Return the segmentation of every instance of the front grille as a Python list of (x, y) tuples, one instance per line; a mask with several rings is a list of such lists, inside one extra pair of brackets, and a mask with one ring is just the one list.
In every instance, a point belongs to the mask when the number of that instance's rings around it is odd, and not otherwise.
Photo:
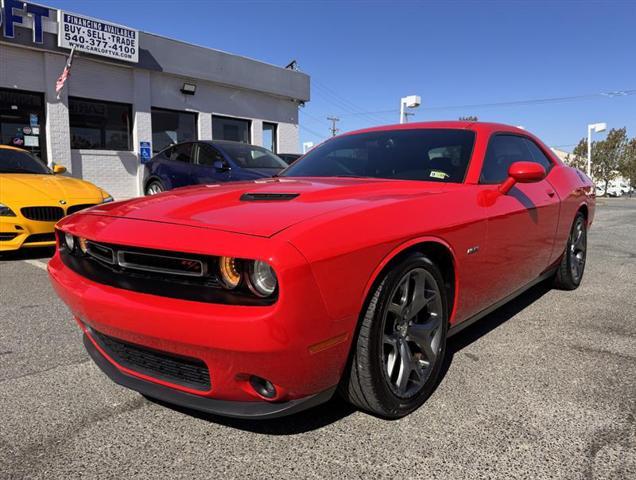
[(123, 341), (96, 331), (89, 327), (90, 334), (104, 351), (116, 362), (127, 369), (175, 384), (202, 391), (207, 391), (211, 388), (209, 371), (205, 363), (199, 359), (168, 353)]
[(18, 234), (16, 233), (0, 233), (0, 241), (9, 241), (14, 239)]
[(78, 205), (73, 205), (68, 207), (67, 210), (67, 215), (69, 215), (77, 212), (81, 210), (95, 206), (95, 204), (82, 204)]
[(55, 233), (41, 233), (37, 234), (32, 234), (27, 237), (24, 242), (25, 243), (51, 242), (55, 241)]
[(272, 305), (277, 299), (277, 293), (267, 298), (256, 297), (247, 288), (225, 289), (219, 277), (218, 268), (219, 257), (202, 255), (100, 243), (89, 240), (77, 240), (76, 246), (84, 242), (85, 255), (77, 246), (72, 254), (65, 246), (62, 232), (58, 231), (61, 261), (69, 268), (78, 274), (94, 282), (130, 291), (166, 297), (200, 302), (239, 305), (258, 306)]
[(64, 211), (61, 207), (47, 206), (41, 207), (25, 207), (21, 209), (21, 212), (24, 217), (31, 220), (40, 221), (47, 221), (51, 222), (60, 220), (64, 215)]
[(184, 276), (201, 277), (205, 275), (206, 271), (205, 265), (200, 259), (162, 255), (154, 253), (144, 253), (136, 251), (119, 250), (117, 253), (117, 264), (124, 268), (128, 269), (159, 273), (163, 273)]

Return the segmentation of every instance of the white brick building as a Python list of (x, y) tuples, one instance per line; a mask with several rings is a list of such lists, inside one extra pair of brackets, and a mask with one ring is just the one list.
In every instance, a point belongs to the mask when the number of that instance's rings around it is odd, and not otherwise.
[[(34, 151), (50, 164), (54, 163), (66, 166), (71, 175), (91, 181), (120, 199), (140, 195), (143, 167), (140, 162), (141, 144), (149, 141), (154, 152), (173, 142), (195, 139), (224, 139), (245, 141), (270, 148), (280, 153), (299, 152), (298, 106), (309, 99), (309, 77), (305, 74), (222, 52), (136, 31), (137, 62), (88, 53), (76, 48), (69, 80), (60, 97), (56, 98), (55, 84), (64, 67), (70, 51), (58, 37), (64, 14), (55, 9), (15, 0), (2, 0), (2, 23), (0, 35), (0, 143), (17, 145)], [(188, 92), (185, 84), (195, 87), (194, 95)]]

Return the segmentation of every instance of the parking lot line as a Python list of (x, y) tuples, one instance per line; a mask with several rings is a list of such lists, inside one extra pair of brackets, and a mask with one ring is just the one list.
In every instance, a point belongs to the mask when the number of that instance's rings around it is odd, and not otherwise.
[(47, 262), (44, 262), (40, 260), (30, 259), (25, 259), (24, 262), (37, 267), (41, 269), (46, 271), (47, 267)]

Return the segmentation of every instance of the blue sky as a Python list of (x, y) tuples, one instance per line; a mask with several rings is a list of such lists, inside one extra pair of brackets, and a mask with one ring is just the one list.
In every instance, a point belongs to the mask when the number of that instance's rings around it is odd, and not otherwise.
[[(325, 117), (335, 115), (340, 117), (339, 129), (346, 131), (378, 124), (398, 123), (399, 98), (413, 93), (422, 96), (422, 104), (411, 121), (455, 119), (462, 115), (476, 115), (482, 120), (521, 125), (540, 136), (547, 144), (569, 150), (586, 134), (586, 124), (605, 121), (610, 128), (627, 126), (629, 136), (636, 136), (636, 93), (628, 96), (608, 96), (601, 93), (636, 89), (636, 1), (445, 1), (283, 1), (42, 0), (49, 5), (124, 24), (142, 30), (284, 66), (293, 58), (312, 79), (312, 99), (300, 113), (301, 141), (318, 141), (328, 136), (329, 123)], [(553, 102), (494, 106), (485, 104), (574, 96), (584, 97)]]

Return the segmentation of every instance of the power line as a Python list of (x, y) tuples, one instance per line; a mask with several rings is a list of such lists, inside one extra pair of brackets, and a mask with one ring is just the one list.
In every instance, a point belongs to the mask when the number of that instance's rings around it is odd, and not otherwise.
[[(374, 122), (382, 121), (377, 118), (374, 118), (372, 113), (365, 112), (364, 109), (358, 106), (346, 98), (337, 93), (332, 89), (320, 82), (312, 78), (312, 82), (317, 89), (322, 92), (321, 95), (326, 100), (353, 114), (365, 116), (370, 120)], [(331, 100), (325, 96), (331, 96)]]
[[(545, 104), (589, 99), (608, 98), (612, 98), (630, 96), (636, 94), (636, 89), (630, 89), (626, 90), (614, 91), (582, 95), (520, 100), (503, 102), (499, 102), (476, 104), (454, 105), (426, 107), (425, 111), (455, 110), (453, 109), (467, 109), (484, 108), (506, 106), (519, 106)], [(365, 115), (372, 114), (376, 115), (383, 114), (393, 114), (399, 111), (398, 109), (388, 109), (375, 111), (343, 113), (338, 115), (345, 116)]]
[(302, 125), (299, 125), (299, 128), (316, 137), (322, 141), (325, 137), (325, 135), (317, 132)]

